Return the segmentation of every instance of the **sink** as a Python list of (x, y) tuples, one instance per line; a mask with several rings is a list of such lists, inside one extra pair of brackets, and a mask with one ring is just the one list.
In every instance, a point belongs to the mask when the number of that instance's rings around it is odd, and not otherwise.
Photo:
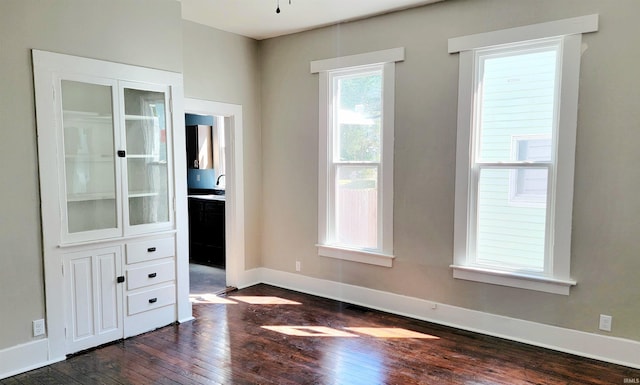
[(225, 195), (225, 190), (223, 189), (213, 189), (212, 192), (213, 195)]

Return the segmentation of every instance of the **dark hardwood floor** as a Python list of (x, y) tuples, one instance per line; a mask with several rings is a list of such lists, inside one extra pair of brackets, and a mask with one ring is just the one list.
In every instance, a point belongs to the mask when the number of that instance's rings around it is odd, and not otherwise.
[[(203, 295), (198, 297), (194, 309), (195, 321), (167, 327), (71, 357), (65, 361), (0, 381), (0, 384), (295, 384), (468, 384), (617, 384), (636, 383), (640, 377), (640, 370), (619, 366), (406, 318), (264, 285), (258, 285), (218, 297)], [(214, 303), (225, 300), (229, 303)]]

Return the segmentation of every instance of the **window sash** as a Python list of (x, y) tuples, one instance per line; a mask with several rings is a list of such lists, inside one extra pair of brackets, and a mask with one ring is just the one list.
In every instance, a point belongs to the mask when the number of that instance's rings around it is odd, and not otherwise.
[[(330, 227), (328, 233), (328, 243), (333, 245), (356, 249), (378, 251), (382, 249), (382, 200), (380, 195), (381, 169), (382, 164), (369, 162), (364, 163), (346, 162), (335, 162), (332, 166), (332, 201), (330, 213)], [(373, 169), (375, 174), (375, 189), (353, 189), (350, 194), (347, 189), (340, 189), (340, 168), (367, 169)], [(349, 206), (350, 210), (346, 210), (350, 217), (340, 216), (341, 204), (341, 198), (345, 200), (350, 199), (359, 201), (357, 205)], [(358, 222), (362, 215), (371, 215), (373, 210), (376, 218), (372, 228), (372, 224), (366, 221)], [(344, 239), (349, 232), (355, 239)], [(362, 242), (366, 237), (369, 241)], [(371, 242), (371, 238), (376, 239)]]
[[(524, 162), (514, 162), (510, 163), (477, 163), (471, 168), (470, 185), (470, 219), (468, 225), (468, 244), (466, 265), (475, 267), (496, 269), (505, 271), (518, 272), (526, 271), (533, 274), (551, 275), (552, 271), (552, 252), (551, 243), (553, 226), (551, 222), (552, 218), (553, 187), (552, 185), (554, 164), (550, 162), (538, 162), (534, 163)], [(481, 227), (480, 204), (480, 182), (482, 170), (502, 170), (509, 171), (542, 169), (547, 170), (547, 191), (542, 208), (545, 208), (544, 218), (542, 267), (537, 267), (530, 264), (519, 264), (507, 259), (503, 264), (483, 262), (479, 254), (479, 232)], [(510, 190), (504, 198), (506, 203), (510, 206), (509, 197)], [(517, 260), (517, 255), (512, 256)], [(517, 243), (522, 239), (516, 239)]]
[[(541, 41), (519, 43), (512, 46), (480, 49), (473, 51), (473, 88), (474, 92), (472, 97), (473, 105), (472, 113), (474, 118), (470, 127), (471, 133), (472, 153), (470, 157), (468, 191), (469, 218), (467, 228), (467, 244), (465, 266), (487, 267), (486, 263), (480, 258), (478, 248), (479, 231), (481, 226), (479, 213), (480, 195), (479, 189), (482, 170), (510, 170), (547, 169), (547, 192), (542, 207), (546, 208), (544, 222), (544, 246), (542, 258), (542, 266), (529, 267), (508, 261), (502, 264), (492, 264), (490, 268), (505, 271), (527, 271), (528, 273), (549, 276), (553, 276), (553, 267), (552, 263), (553, 253), (551, 238), (554, 225), (552, 217), (555, 192), (554, 174), (557, 146), (558, 112), (561, 83), (562, 57), (562, 38), (554, 38)], [(551, 160), (546, 162), (534, 161), (507, 161), (513, 154), (509, 154), (505, 161), (495, 162), (481, 161), (481, 144), (484, 133), (482, 116), (484, 99), (483, 84), (486, 59), (508, 58), (545, 52), (556, 51), (556, 58), (553, 95), (553, 115), (551, 123)], [(514, 137), (523, 135), (511, 132)], [(517, 259), (515, 252), (512, 256)], [(523, 207), (528, 204), (517, 205)]]
[[(328, 152), (329, 173), (328, 178), (327, 215), (326, 244), (360, 250), (365, 250), (377, 252), (382, 252), (384, 236), (383, 211), (383, 192), (381, 186), (383, 182), (384, 136), (385, 127), (384, 119), (380, 118), (379, 127), (380, 133), (379, 138), (378, 161), (340, 161), (340, 138), (341, 128), (338, 119), (338, 112), (340, 105), (339, 80), (377, 75), (381, 76), (380, 103), (381, 115), (385, 112), (384, 88), (385, 78), (384, 63), (356, 68), (351, 68), (332, 71), (328, 73), (329, 97), (329, 113), (328, 120), (329, 124), (327, 141), (329, 145)], [(338, 222), (341, 217), (338, 212), (339, 201), (338, 170), (342, 167), (376, 168), (376, 190), (374, 206), (376, 210), (375, 237), (375, 246), (367, 245), (363, 247), (362, 242), (350, 242), (342, 240), (341, 228)], [(369, 193), (361, 198), (367, 201), (371, 198)]]

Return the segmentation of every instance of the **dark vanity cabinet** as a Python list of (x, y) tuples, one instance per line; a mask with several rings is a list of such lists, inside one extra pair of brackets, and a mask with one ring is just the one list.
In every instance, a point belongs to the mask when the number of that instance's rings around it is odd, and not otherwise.
[(190, 254), (190, 262), (224, 268), (225, 266), (225, 202), (222, 200), (216, 200), (205, 197), (201, 198), (193, 196), (189, 198), (189, 220)]

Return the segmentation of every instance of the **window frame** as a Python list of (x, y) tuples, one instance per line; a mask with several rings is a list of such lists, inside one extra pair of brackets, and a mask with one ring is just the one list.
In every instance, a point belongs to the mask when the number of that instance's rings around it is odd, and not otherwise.
[[(311, 61), (310, 72), (319, 74), (319, 174), (318, 197), (318, 241), (316, 245), (320, 256), (387, 267), (392, 267), (394, 258), (393, 251), (393, 166), (395, 87), (395, 63), (404, 60), (404, 47), (321, 60)], [(378, 164), (378, 247), (374, 249), (346, 247), (334, 241), (335, 225), (333, 212), (335, 211), (335, 190), (336, 164), (346, 162), (335, 162), (333, 149), (335, 142), (334, 122), (332, 102), (335, 93), (333, 89), (333, 78), (341, 74), (370, 72), (374, 69), (382, 72), (382, 94), (381, 145), (380, 160), (371, 164)]]
[[(452, 268), (454, 278), (565, 295), (569, 295), (570, 287), (577, 283), (570, 275), (572, 205), (573, 201), (573, 181), (575, 161), (579, 74), (583, 33), (598, 31), (598, 14), (580, 17), (449, 39), (449, 53), (459, 53), (459, 78), (454, 225), (454, 252)], [(519, 48), (546, 39), (556, 39), (559, 43), (558, 74), (559, 88), (556, 110), (554, 140), (556, 151), (552, 153), (553, 166), (549, 167), (546, 247), (544, 271), (540, 272), (482, 266), (475, 262), (475, 234), (477, 187), (477, 170), (473, 167), (475, 163), (475, 152), (474, 133), (476, 129), (477, 104), (476, 95), (478, 68), (478, 53), (492, 49), (506, 50)], [(522, 167), (520, 163), (514, 162), (513, 167)]]

